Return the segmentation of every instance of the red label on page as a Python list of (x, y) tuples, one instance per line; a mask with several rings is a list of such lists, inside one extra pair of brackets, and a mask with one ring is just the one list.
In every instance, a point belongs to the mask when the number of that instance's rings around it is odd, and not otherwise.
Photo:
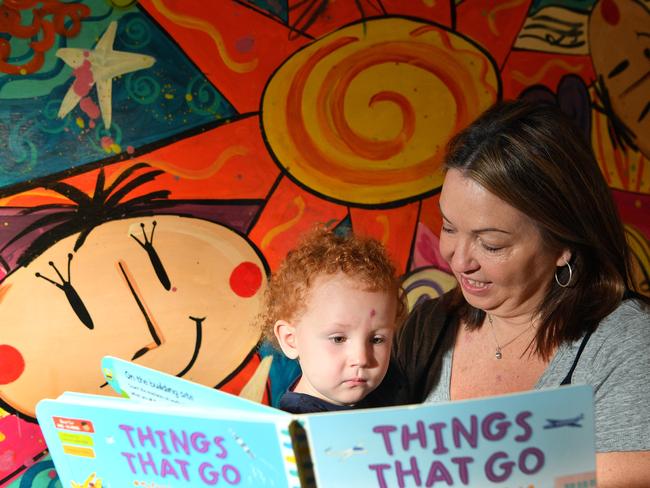
[(62, 429), (72, 431), (94, 433), (94, 428), (92, 422), (82, 419), (74, 419), (70, 418), (58, 417), (54, 416), (53, 419), (56, 429)]

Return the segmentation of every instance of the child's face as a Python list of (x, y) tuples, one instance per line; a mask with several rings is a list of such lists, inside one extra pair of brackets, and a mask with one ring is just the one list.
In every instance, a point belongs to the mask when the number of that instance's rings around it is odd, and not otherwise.
[(356, 280), (340, 273), (317, 277), (307, 297), (305, 312), (288, 327), (293, 327), (293, 345), (302, 369), (302, 376), (294, 391), (311, 395), (339, 405), (352, 405), (358, 402), (379, 385), (385, 375), (389, 361), (394, 331), (397, 301), (394, 294), (384, 291), (364, 291), (363, 285)]

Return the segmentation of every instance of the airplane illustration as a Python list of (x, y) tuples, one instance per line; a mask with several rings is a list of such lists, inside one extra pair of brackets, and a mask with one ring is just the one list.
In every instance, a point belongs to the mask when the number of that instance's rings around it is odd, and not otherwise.
[(547, 429), (563, 427), (576, 427), (581, 428), (582, 426), (580, 422), (584, 419), (584, 414), (580, 414), (580, 415), (572, 418), (566, 419), (545, 419), (548, 423), (542, 428)]
[(328, 455), (338, 457), (342, 460), (348, 459), (354, 455), (363, 454), (367, 452), (365, 448), (362, 445), (358, 444), (348, 448), (340, 451), (336, 451), (332, 450), (329, 446), (324, 452)]

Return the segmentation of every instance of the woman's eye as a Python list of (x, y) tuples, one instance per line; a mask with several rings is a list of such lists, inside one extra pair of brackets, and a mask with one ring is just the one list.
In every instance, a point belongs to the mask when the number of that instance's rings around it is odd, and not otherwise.
[(497, 252), (501, 250), (502, 248), (503, 247), (499, 247), (491, 246), (487, 244), (483, 243), (482, 245), (485, 250), (489, 252)]
[(330, 341), (335, 344), (340, 344), (345, 342), (345, 337), (343, 336), (333, 336), (329, 338)]
[(381, 344), (385, 342), (385, 338), (382, 336), (376, 336), (371, 339), (371, 343), (374, 344)]
[(445, 226), (443, 225), (441, 229), (443, 233), (452, 233), (453, 231), (454, 230), (450, 227)]

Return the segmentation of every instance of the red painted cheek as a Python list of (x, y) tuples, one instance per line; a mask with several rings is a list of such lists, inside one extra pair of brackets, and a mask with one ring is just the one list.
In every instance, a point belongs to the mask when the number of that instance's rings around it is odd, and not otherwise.
[(25, 367), (25, 362), (23, 357), (17, 349), (8, 345), (0, 345), (0, 385), (10, 384), (19, 378), (23, 372)]
[(612, 0), (603, 0), (600, 6), (603, 19), (609, 24), (614, 26), (618, 24), (620, 19), (620, 14), (617, 4)]
[(262, 282), (262, 272), (257, 264), (250, 262), (243, 262), (236, 267), (232, 272), (229, 280), (230, 286), (234, 293), (241, 297), (247, 298), (253, 296), (260, 289)]

